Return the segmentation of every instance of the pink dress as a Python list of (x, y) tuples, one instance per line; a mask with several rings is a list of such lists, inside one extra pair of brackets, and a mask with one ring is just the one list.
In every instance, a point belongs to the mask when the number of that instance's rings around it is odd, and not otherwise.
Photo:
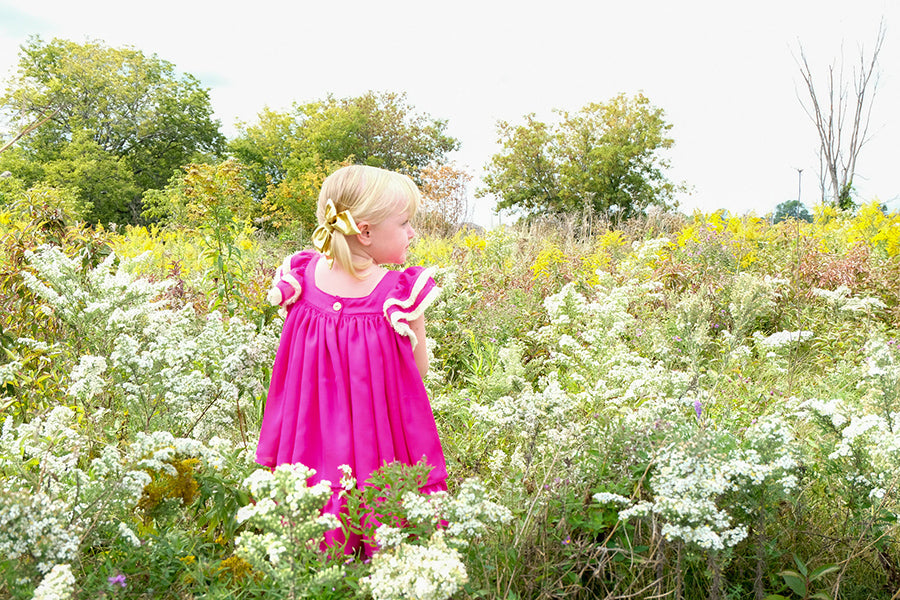
[(387, 461), (415, 464), (424, 457), (432, 469), (422, 492), (445, 490), (446, 466), (431, 407), (412, 352), (417, 340), (408, 323), (422, 315), (440, 292), (427, 269), (412, 266), (403, 271), (388, 271), (370, 294), (360, 298), (344, 298), (325, 293), (315, 286), (315, 263), (323, 256), (310, 250), (291, 255), (277, 271), (270, 299), (288, 310), (273, 368), (257, 452), (257, 462), (268, 467), (298, 462), (317, 471), (308, 483), (329, 480), (335, 493), (325, 511), (336, 513), (340, 510), (340, 465), (350, 465), (359, 485)]

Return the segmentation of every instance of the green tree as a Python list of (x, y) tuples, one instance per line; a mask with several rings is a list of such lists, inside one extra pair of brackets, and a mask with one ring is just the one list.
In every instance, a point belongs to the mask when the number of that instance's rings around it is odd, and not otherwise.
[(778, 223), (792, 218), (812, 223), (812, 216), (806, 206), (798, 200), (788, 200), (777, 205), (773, 217), (773, 223)]
[[(171, 63), (131, 48), (111, 48), (98, 41), (81, 44), (56, 38), (47, 43), (34, 36), (20, 50), (17, 76), (11, 79), (0, 104), (12, 126), (24, 130), (34, 123), (42, 123), (17, 141), (20, 162), (23, 157), (32, 165), (26, 174), (13, 173), (31, 185), (39, 181), (74, 190), (83, 202), (93, 207), (88, 219), (97, 222), (138, 222), (141, 217), (141, 196), (145, 190), (163, 187), (175, 171), (190, 161), (220, 155), (226, 143), (213, 114), (207, 90), (191, 74), (179, 75)], [(0, 156), (0, 172), (7, 158), (8, 151)]]
[[(259, 113), (257, 123), (241, 124), (239, 134), (229, 145), (230, 153), (248, 167), (247, 174), (252, 192), (258, 199), (268, 198), (270, 203), (281, 205), (282, 212), (291, 212), (290, 204), (315, 204), (321, 179), (338, 166), (348, 162), (370, 165), (406, 173), (421, 183), (419, 172), (427, 165), (445, 163), (447, 153), (459, 148), (459, 141), (446, 133), (447, 122), (417, 111), (407, 102), (405, 94), (370, 92), (358, 97), (336, 98), (329, 96), (322, 100), (296, 105), (287, 113), (265, 109)], [(300, 210), (305, 215), (310, 211)]]
[(528, 215), (592, 212), (624, 218), (641, 213), (651, 205), (670, 206), (676, 187), (664, 174), (670, 163), (660, 154), (675, 142), (667, 135), (672, 126), (664, 120), (664, 113), (641, 94), (631, 97), (621, 94), (606, 103), (591, 103), (574, 113), (555, 111), (560, 117), (556, 124), (548, 124), (538, 120), (534, 114), (526, 115), (524, 125), (498, 124), (499, 142), (503, 148), (488, 163), (483, 188), (478, 191), (479, 196), (493, 193), (498, 199), (497, 208), (519, 210)]
[(342, 99), (331, 98), (300, 107), (300, 111), (306, 118), (305, 132), (310, 143), (323, 159), (338, 162), (346, 160), (352, 156), (355, 162), (406, 173), (416, 178), (421, 169), (432, 163), (444, 163), (447, 152), (459, 149), (459, 141), (445, 133), (447, 122), (423, 113), (416, 113), (414, 107), (406, 102), (406, 95), (388, 92), (377, 93), (371, 91), (361, 96)]

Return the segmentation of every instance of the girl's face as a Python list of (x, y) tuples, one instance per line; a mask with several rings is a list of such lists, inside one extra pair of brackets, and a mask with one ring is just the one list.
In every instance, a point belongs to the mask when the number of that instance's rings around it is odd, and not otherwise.
[(405, 262), (410, 244), (416, 233), (411, 226), (405, 198), (399, 198), (394, 203), (395, 207), (384, 221), (376, 224), (370, 224), (366, 232), (368, 242), (367, 251), (376, 264), (401, 264)]

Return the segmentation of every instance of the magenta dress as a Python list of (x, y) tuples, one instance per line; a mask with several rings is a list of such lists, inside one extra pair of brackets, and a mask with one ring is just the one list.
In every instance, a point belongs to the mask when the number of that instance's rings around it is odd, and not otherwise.
[(344, 298), (325, 293), (315, 286), (315, 263), (323, 257), (318, 252), (306, 251), (289, 256), (276, 274), (270, 300), (286, 308), (286, 317), (273, 368), (257, 452), (257, 462), (268, 467), (298, 462), (317, 471), (308, 483), (330, 480), (334, 493), (326, 511), (336, 513), (341, 509), (339, 465), (350, 465), (359, 485), (387, 461), (414, 464), (424, 458), (432, 468), (422, 492), (445, 490), (446, 466), (431, 407), (412, 352), (417, 341), (408, 323), (422, 315), (440, 292), (427, 269), (412, 266), (402, 271), (388, 271), (368, 297)]

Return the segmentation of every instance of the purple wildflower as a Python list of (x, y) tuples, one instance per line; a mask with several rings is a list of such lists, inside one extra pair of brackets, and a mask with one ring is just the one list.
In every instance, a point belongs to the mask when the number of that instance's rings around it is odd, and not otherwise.
[(702, 414), (702, 404), (700, 400), (696, 399), (693, 404), (694, 410), (698, 419), (700, 419)]
[(108, 583), (111, 585), (118, 585), (122, 588), (126, 588), (126, 576), (121, 573), (114, 576), (108, 577)]

